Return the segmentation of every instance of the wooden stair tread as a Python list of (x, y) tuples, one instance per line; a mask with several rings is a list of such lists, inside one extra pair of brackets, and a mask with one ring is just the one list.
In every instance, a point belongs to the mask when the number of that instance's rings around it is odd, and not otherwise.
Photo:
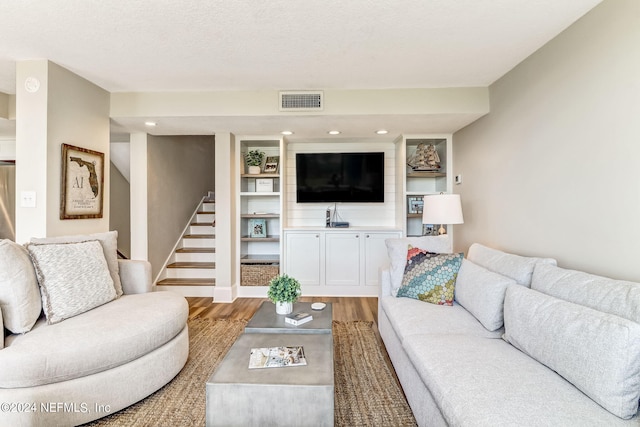
[(199, 211), (196, 213), (201, 215), (205, 214), (215, 214), (215, 211)]
[(182, 237), (185, 238), (215, 238), (215, 234), (186, 234)]
[(214, 227), (213, 223), (211, 222), (194, 222), (189, 224), (191, 225), (189, 226), (209, 226)]
[(170, 279), (164, 279), (158, 282), (157, 281), (157, 285), (164, 286), (215, 286), (215, 279), (184, 279), (172, 278)]
[(180, 248), (175, 250), (178, 253), (215, 253), (215, 248)]
[(215, 263), (213, 262), (175, 262), (168, 265), (167, 264), (167, 268), (201, 268), (206, 269), (215, 268)]

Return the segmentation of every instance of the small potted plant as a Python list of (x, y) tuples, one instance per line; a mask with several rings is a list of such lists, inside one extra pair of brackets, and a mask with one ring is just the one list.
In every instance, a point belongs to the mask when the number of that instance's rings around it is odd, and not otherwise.
[(246, 158), (247, 164), (249, 167), (249, 174), (260, 174), (261, 166), (265, 156), (264, 152), (257, 150), (252, 150), (247, 153)]
[(270, 281), (267, 296), (276, 306), (276, 314), (290, 314), (293, 310), (293, 303), (298, 299), (301, 294), (301, 285), (297, 280), (285, 274), (276, 276)]

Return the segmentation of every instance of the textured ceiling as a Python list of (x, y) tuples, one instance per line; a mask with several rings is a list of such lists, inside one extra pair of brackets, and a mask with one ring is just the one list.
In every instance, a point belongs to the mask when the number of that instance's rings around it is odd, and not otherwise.
[(288, 89), (359, 89), (459, 87), (488, 86), (596, 5), (602, 0), (321, 0), (226, 0), (193, 0), (187, 1), (159, 0), (0, 0), (0, 92), (15, 93), (15, 62), (27, 59), (49, 59), (111, 92), (185, 91)]

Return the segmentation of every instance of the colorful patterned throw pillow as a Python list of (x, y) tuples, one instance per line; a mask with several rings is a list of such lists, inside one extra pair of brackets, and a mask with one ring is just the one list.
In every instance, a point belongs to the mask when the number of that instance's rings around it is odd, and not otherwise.
[(407, 261), (401, 286), (397, 293), (398, 297), (408, 297), (439, 305), (453, 305), (455, 281), (463, 258), (463, 254), (436, 254), (422, 249), (409, 246), (407, 257)]

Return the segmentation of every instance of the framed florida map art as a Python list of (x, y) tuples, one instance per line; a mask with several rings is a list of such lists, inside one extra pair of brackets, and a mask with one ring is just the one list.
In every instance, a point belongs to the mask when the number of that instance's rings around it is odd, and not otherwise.
[(76, 219), (103, 218), (104, 166), (104, 153), (62, 143), (61, 197), (60, 202), (60, 219)]

